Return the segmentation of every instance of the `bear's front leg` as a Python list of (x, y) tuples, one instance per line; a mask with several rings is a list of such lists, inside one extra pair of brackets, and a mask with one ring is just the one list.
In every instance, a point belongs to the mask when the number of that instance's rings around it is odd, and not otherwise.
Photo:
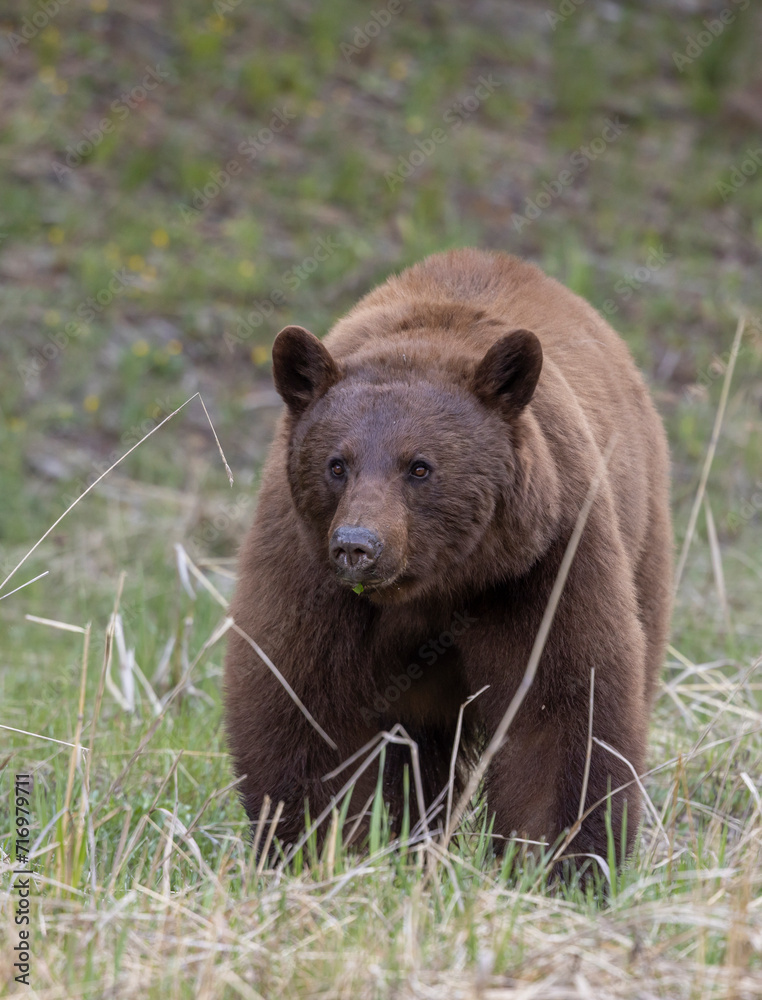
[[(605, 861), (608, 857), (607, 808), (611, 815), (611, 827), (618, 861), (630, 853), (640, 818), (640, 796), (629, 765), (593, 740), (584, 805), (581, 809), (587, 753), (588, 694), (582, 689), (577, 692), (567, 691), (563, 699), (544, 700), (531, 692), (508, 732), (506, 740), (489, 767), (486, 778), (488, 806), (495, 816), (494, 833), (501, 838), (513, 836), (554, 846), (597, 801), (603, 801), (587, 815), (563, 855), (597, 855)], [(644, 729), (630, 720), (617, 724), (611, 715), (612, 700), (606, 698), (596, 676), (593, 734), (625, 756), (638, 772), (642, 769), (645, 750)], [(488, 728), (495, 728), (501, 720), (492, 712)], [(581, 857), (573, 865), (579, 867)]]
[[(242, 778), (238, 787), (244, 807), (253, 826), (258, 821), (266, 795), (271, 801), (269, 820), (273, 818), (280, 801), (283, 805), (275, 836), (285, 845), (294, 844), (305, 831), (305, 803), (309, 802), (310, 820), (316, 819), (346, 782), (358, 765), (351, 766), (329, 781), (322, 780), (376, 733), (363, 724), (359, 711), (354, 708), (345, 713), (335, 711), (330, 684), (316, 682), (312, 689), (300, 689), (300, 693), (312, 714), (322, 724), (336, 748), (332, 747), (308, 720), (280, 683), (239, 635), (232, 634), (230, 642), (226, 674), (226, 712), (228, 741), (237, 775)], [(363, 804), (375, 786), (378, 767), (371, 766), (361, 777), (352, 795), (350, 815)], [(328, 820), (318, 829), (318, 843), (322, 841), (328, 827)]]
[[(486, 775), (487, 799), (495, 818), (495, 833), (504, 838), (512, 835), (553, 845), (575, 824), (579, 816), (587, 757), (591, 669), (595, 668), (591, 734), (617, 751), (618, 757), (593, 740), (583, 813), (599, 800), (604, 801), (585, 817), (566, 853), (608, 856), (606, 812), (608, 807), (618, 860), (632, 849), (640, 816), (640, 794), (632, 773), (644, 770), (647, 745), (648, 708), (645, 687), (645, 643), (632, 588), (624, 575), (611, 574), (588, 537), (584, 537), (551, 626), (534, 681)], [(524, 674), (556, 571), (553, 563), (494, 594), (483, 606), (480, 623), (469, 633), (468, 684), (472, 691), (489, 682), (491, 689), (474, 702), (489, 740), (499, 725)], [(626, 789), (607, 795), (626, 784)]]

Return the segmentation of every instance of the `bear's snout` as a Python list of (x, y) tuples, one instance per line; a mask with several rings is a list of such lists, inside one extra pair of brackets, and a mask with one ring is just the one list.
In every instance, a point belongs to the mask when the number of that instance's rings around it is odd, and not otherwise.
[(356, 582), (367, 578), (371, 575), (383, 548), (382, 540), (373, 532), (360, 526), (340, 526), (334, 532), (331, 538), (329, 549), (330, 558), (342, 578)]

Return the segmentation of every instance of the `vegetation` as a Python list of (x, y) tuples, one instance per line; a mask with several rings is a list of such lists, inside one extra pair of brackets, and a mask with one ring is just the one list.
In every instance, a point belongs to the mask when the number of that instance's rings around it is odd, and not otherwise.
[[(428, 997), (619, 997), (752, 998), (762, 994), (762, 615), (762, 293), (758, 279), (762, 203), (758, 57), (760, 11), (752, 4), (525, 2), (507, 4), (403, 3), (189, 0), (152, 6), (134, 0), (7, 3), (0, 14), (0, 283), (0, 581), (4, 579), (75, 499), (134, 444), (156, 430), (85, 496), (0, 589), (0, 757), (6, 777), (0, 788), (0, 980), (11, 994), (28, 992), (12, 968), (19, 939), (14, 777), (32, 774), (31, 987), (44, 997)], [(269, 378), (269, 347), (280, 326), (298, 321), (318, 333), (383, 276), (435, 250), (471, 244), (527, 255), (596, 305), (625, 337), (651, 382), (672, 442), (678, 551), (694, 525), (679, 586), (672, 641), (653, 722), (647, 812), (636, 857), (620, 872), (601, 865), (601, 892), (553, 888), (529, 862), (511, 874), (490, 851), (486, 816), (478, 802), (444, 855), (414, 831), (390, 831), (377, 798), (370, 845), (345, 844), (358, 803), (343, 803), (321, 857), (310, 840), (288, 863), (264, 870), (251, 851), (221, 732), (220, 685), (225, 600), (232, 589), (235, 549), (254, 509), (259, 471), (278, 409)], [(725, 385), (728, 392), (704, 494), (700, 482)], [(202, 396), (236, 481), (231, 489), (198, 394)], [(732, 373), (729, 354), (740, 314), (747, 320)], [(68, 631), (28, 619), (30, 615), (74, 626)]]

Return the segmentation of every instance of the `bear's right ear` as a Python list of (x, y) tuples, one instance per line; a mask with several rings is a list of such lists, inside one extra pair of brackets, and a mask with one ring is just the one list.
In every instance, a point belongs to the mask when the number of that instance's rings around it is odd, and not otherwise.
[(504, 336), (491, 346), (477, 366), (473, 382), (473, 390), (486, 404), (499, 406), (509, 417), (518, 414), (530, 401), (534, 393), (542, 367), (543, 353), (539, 338), (530, 331), (521, 329)]
[(280, 331), (274, 342), (272, 351), (273, 365), (273, 377), (276, 389), (294, 416), (299, 416), (313, 400), (319, 397), (339, 379), (339, 370), (333, 358), (316, 336), (300, 326), (289, 326)]

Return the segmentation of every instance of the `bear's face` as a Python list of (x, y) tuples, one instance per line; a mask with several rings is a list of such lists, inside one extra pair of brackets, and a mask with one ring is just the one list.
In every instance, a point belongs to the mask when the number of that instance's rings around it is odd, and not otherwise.
[(499, 341), (475, 370), (454, 374), (402, 365), (365, 366), (353, 371), (342, 370), (318, 340), (300, 328), (291, 327), (280, 333), (273, 350), (275, 384), (290, 409), (292, 421), (287, 473), (294, 505), (307, 529), (316, 554), (343, 585), (362, 588), (371, 599), (380, 603), (403, 601), (435, 589), (454, 588), (479, 572), (497, 514), (516, 484), (517, 468), (510, 423), (532, 396), (542, 357), (535, 336), (524, 331)]
[(303, 418), (293, 437), (289, 474), (295, 505), (338, 579), (351, 587), (361, 583), (371, 597), (395, 599), (418, 592), (424, 582), (438, 579), (469, 559), (485, 534), (510, 471), (511, 455), (505, 433), (494, 427), (485, 435), (485, 420), (476, 403), (464, 393), (446, 392), (442, 385), (417, 379), (370, 386), (360, 378), (347, 378), (330, 389)]

